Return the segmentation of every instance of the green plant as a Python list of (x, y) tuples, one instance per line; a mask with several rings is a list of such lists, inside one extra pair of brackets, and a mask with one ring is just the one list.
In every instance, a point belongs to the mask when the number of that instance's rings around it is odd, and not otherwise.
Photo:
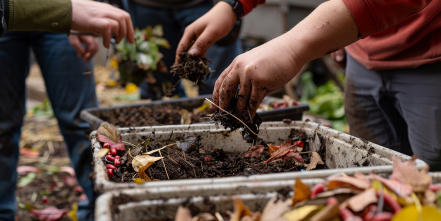
[(170, 45), (168, 41), (163, 37), (163, 30), (161, 25), (157, 25), (154, 27), (149, 26), (144, 29), (138, 30), (140, 29), (135, 29), (135, 44), (130, 43), (125, 40), (116, 45), (116, 54), (119, 61), (136, 62), (138, 68), (148, 71), (153, 71), (158, 69), (158, 65), (164, 55), (159, 51), (159, 47), (170, 49)]
[[(336, 82), (330, 80), (324, 84), (318, 87), (314, 84), (311, 72), (304, 72), (301, 77), (301, 82), (303, 86), (303, 91), (302, 96), (300, 100), (301, 102), (308, 103), (310, 108), (309, 112), (319, 115), (331, 121), (335, 129), (342, 131), (346, 131), (347, 126), (344, 109), (343, 102), (344, 97), (343, 93), (335, 83)], [(344, 74), (338, 74), (337, 77), (343, 84), (345, 79)]]

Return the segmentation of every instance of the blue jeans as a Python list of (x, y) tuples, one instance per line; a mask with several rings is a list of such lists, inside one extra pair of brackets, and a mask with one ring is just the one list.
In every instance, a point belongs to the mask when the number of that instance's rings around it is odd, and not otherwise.
[(92, 63), (86, 63), (76, 56), (76, 53), (69, 43), (66, 35), (41, 32), (10, 32), (0, 38), (0, 67), (2, 80), (0, 84), (0, 167), (2, 171), (0, 175), (0, 220), (14, 220), (16, 209), (15, 193), (17, 181), (17, 163), (19, 155), (19, 140), (24, 116), (26, 112), (25, 104), (26, 94), (25, 80), (29, 73), (30, 59), (30, 48), (32, 48), (41, 70), (46, 86), (46, 90), (61, 132), (67, 145), (69, 155), (78, 180), (85, 192), (92, 206), (96, 197), (93, 193), (93, 184), (88, 176), (92, 169), (91, 165), (92, 159), (91, 148), (87, 132), (90, 124), (80, 119), (80, 111), (85, 108), (96, 107), (98, 104), (95, 92), (94, 76), (90, 73), (93, 69)]
[(415, 154), (422, 160), (429, 164), (432, 171), (441, 171), (441, 73), (441, 63), (429, 64), (417, 68), (386, 70), (376, 71), (367, 69), (347, 53), (346, 82), (344, 103), (346, 116), (349, 124), (350, 134), (392, 149), (410, 156)]
[[(168, 68), (172, 66), (174, 62), (177, 47), (186, 27), (210, 10), (213, 7), (212, 0), (207, 0), (197, 5), (191, 7), (179, 9), (171, 9), (153, 8), (138, 4), (131, 0), (128, 0), (128, 10), (130, 13), (135, 27), (142, 28), (140, 29), (147, 27), (148, 25), (153, 26), (160, 24), (162, 25), (164, 32), (164, 36), (169, 42), (172, 48), (168, 49), (163, 49), (159, 50), (165, 55), (163, 59)], [(200, 94), (210, 94), (213, 92), (214, 84), (221, 73), (229, 66), (236, 56), (242, 53), (242, 49), (240, 40), (237, 40), (226, 46), (220, 46), (215, 44), (210, 48), (205, 56), (212, 61), (208, 65), (214, 72), (211, 73), (209, 78), (205, 80), (204, 89), (199, 91)], [(173, 83), (180, 79), (175, 76), (167, 75), (162, 77), (169, 80)]]

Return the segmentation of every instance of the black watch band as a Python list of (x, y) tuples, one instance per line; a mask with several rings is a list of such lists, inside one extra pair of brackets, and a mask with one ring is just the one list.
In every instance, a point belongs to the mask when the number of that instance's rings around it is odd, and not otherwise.
[(238, 20), (239, 19), (244, 15), (242, 14), (244, 14), (242, 5), (239, 0), (217, 0), (214, 2), (218, 3), (216, 2), (222, 1), (227, 3), (232, 6), (234, 12)]

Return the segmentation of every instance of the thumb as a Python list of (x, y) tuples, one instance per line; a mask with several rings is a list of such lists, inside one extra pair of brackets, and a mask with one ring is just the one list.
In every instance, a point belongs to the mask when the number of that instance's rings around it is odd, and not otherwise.
[(216, 34), (215, 34), (211, 31), (209, 31), (205, 30), (196, 40), (188, 52), (191, 56), (199, 57), (203, 57), (211, 46), (218, 40)]

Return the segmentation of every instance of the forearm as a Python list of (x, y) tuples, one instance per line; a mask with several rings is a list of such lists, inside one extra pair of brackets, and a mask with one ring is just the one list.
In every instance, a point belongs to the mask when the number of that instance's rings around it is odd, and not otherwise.
[(64, 33), (69, 33), (72, 21), (72, 6), (70, 0), (6, 0), (5, 4), (6, 11), (10, 11), (4, 16), (9, 18), (7, 29), (9, 30), (39, 30)]
[(286, 42), (292, 56), (294, 62), (302, 65), (309, 61), (342, 48), (358, 40), (359, 30), (351, 14), (342, 0), (332, 0), (322, 4), (318, 7), (307, 17), (284, 35), (278, 37), (280, 42)]

